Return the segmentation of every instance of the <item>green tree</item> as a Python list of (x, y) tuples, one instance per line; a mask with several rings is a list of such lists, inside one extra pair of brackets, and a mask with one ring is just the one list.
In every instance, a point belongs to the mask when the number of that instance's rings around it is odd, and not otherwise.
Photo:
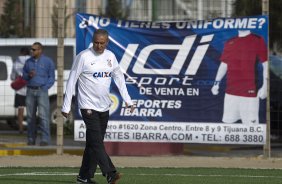
[[(270, 49), (277, 49), (281, 50), (282, 46), (282, 33), (281, 35), (282, 27), (282, 23), (280, 19), (282, 16), (282, 8), (281, 3), (282, 5), (282, 0), (269, 0), (269, 39)], [(261, 15), (262, 13), (262, 1), (260, 0), (236, 0), (234, 4), (234, 16), (244, 16)]]
[(127, 7), (123, 8), (121, 0), (108, 0), (108, 3), (106, 7), (105, 13), (101, 13), (101, 11), (100, 10), (100, 15), (106, 17), (108, 17), (118, 19), (127, 19), (129, 15), (130, 11), (129, 12), (129, 7)]
[(24, 28), (24, 19), (23, 21), (24, 16), (23, 11), (22, 4), (20, 4), (18, 0), (6, 0), (3, 8), (4, 12), (1, 16), (0, 19), (1, 24), (0, 25), (0, 37), (6, 37), (4, 38), (11, 37), (24, 37), (26, 32)]

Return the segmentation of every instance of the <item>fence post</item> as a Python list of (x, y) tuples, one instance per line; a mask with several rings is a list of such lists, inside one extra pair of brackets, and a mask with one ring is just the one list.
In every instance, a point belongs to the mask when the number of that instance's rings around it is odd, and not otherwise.
[(152, 21), (156, 21), (157, 19), (157, 4), (156, 0), (152, 0)]
[(57, 136), (57, 155), (62, 155), (63, 153), (63, 129), (64, 119), (61, 113), (61, 109), (63, 101), (63, 91), (64, 85), (63, 87), (64, 61), (64, 34), (65, 4), (65, 0), (59, 0), (58, 11), (58, 33), (57, 38), (58, 36), (57, 56), (57, 110), (56, 114)]
[[(270, 117), (270, 84), (269, 67), (269, 63), (268, 66), (268, 73), (267, 80), (268, 78), (267, 87), (267, 106), (266, 123), (266, 142), (264, 146), (264, 157), (266, 158), (270, 158), (271, 156), (271, 141), (270, 134), (271, 136), (270, 127), (270, 122), (271, 124)], [(269, 0), (262, 0), (262, 14), (268, 16), (269, 14)], [(267, 43), (268, 49), (269, 52), (269, 38)], [(268, 39), (269, 37), (269, 23), (268, 25)], [(269, 54), (268, 56), (268, 63), (269, 61)]]

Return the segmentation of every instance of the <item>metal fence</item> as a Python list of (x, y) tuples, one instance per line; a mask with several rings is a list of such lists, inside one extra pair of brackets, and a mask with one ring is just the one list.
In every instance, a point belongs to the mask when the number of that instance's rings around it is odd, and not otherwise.
[[(103, 15), (131, 20), (152, 21), (198, 20), (209, 19), (219, 17), (230, 17), (232, 14), (232, 9), (234, 0), (215, 0), (211, 1), (203, 0), (66, 0), (65, 11), (65, 37), (75, 37), (75, 16), (76, 12)], [(2, 19), (6, 25), (10, 24), (9, 28), (1, 30), (1, 37), (35, 37), (50, 38), (57, 37), (57, 30), (58, 12), (59, 0), (51, 0), (46, 2), (43, 0), (13, 0), (9, 1), (5, 0), (0, 0), (0, 14), (6, 19)]]
[[(75, 15), (77, 12), (84, 13), (95, 14), (130, 20), (167, 21), (196, 20), (210, 19), (218, 17), (231, 17), (234, 12), (234, 2), (237, 0), (66, 0), (65, 4), (63, 37), (67, 38), (71, 40), (75, 38)], [(31, 44), (28, 38), (40, 38), (41, 42), (46, 45), (56, 46), (56, 40), (53, 42), (49, 39), (57, 38), (59, 34), (58, 30), (59, 11), (63, 11), (59, 7), (59, 0), (0, 0), (0, 13), (1, 17), (0, 36), (0, 48), (4, 48), (6, 43), (5, 38), (13, 38), (16, 44), (23, 45), (15, 40), (18, 40), (25, 45)], [(271, 137), (273, 142), (281, 142), (282, 132), (282, 128), (280, 124), (282, 120), (282, 80), (281, 73), (276, 73), (270, 72), (270, 93)], [(70, 62), (69, 53), (70, 51), (65, 50), (65, 57)], [(18, 46), (15, 50), (9, 50), (14, 52), (13, 59), (17, 54)], [(5, 55), (4, 49), (0, 49), (0, 55)], [(277, 55), (279, 55), (279, 50), (275, 50)], [(49, 54), (58, 52), (53, 50)], [(16, 115), (15, 109), (12, 115)], [(276, 30), (278, 33), (282, 30)], [(51, 42), (55, 44), (49, 44)]]

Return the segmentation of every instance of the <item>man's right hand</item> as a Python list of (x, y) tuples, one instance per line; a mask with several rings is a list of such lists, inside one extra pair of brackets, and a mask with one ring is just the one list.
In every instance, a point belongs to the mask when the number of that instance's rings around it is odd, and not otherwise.
[(31, 70), (29, 73), (29, 77), (32, 78), (33, 78), (33, 75), (34, 77), (36, 73), (35, 70)]
[(67, 118), (68, 118), (69, 114), (65, 112), (61, 112), (64, 117)]

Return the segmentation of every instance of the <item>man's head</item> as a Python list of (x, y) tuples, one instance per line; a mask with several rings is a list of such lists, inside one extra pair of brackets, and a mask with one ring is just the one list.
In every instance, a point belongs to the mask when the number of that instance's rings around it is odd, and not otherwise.
[(96, 53), (101, 54), (103, 53), (107, 45), (109, 40), (108, 37), (108, 32), (106, 30), (102, 29), (99, 29), (95, 31), (93, 37), (92, 41), (93, 43), (93, 48)]
[(40, 42), (37, 42), (33, 43), (33, 44), (31, 48), (31, 53), (32, 57), (36, 58), (36, 59), (40, 57), (43, 51), (43, 47), (41, 43)]
[(22, 47), (20, 50), (20, 55), (27, 56), (25, 55), (30, 55), (30, 51), (28, 47)]

